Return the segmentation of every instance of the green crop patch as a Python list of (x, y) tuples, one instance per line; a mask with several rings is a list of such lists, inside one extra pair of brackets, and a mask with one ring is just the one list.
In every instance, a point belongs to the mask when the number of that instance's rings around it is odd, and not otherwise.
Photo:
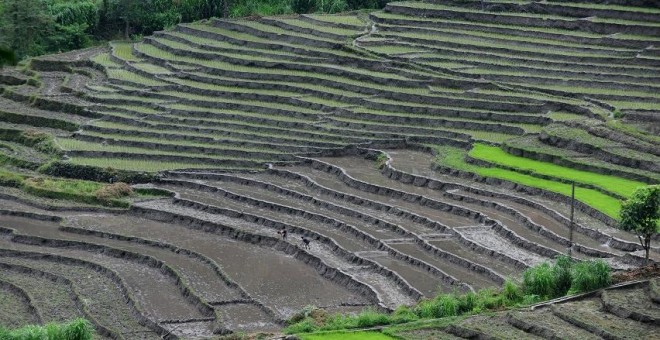
[[(466, 163), (465, 159), (466, 151), (456, 148), (444, 146), (442, 147), (437, 147), (437, 163), (443, 166), (475, 173), (485, 177), (491, 177), (509, 181), (525, 185), (530, 187), (544, 189), (553, 192), (559, 193), (571, 197), (571, 185), (566, 183), (543, 179), (515, 171), (498, 168), (492, 168), (482, 167)], [(613, 218), (617, 219), (621, 204), (620, 200), (602, 193), (596, 190), (576, 187), (576, 199), (604, 213)]]
[(488, 162), (513, 168), (524, 173), (528, 173), (544, 175), (555, 177), (562, 179), (595, 186), (615, 193), (625, 197), (629, 197), (635, 189), (646, 184), (641, 182), (628, 180), (620, 177), (604, 175), (596, 173), (569, 168), (549, 163), (511, 155), (497, 147), (480, 144), (475, 144), (469, 155), (474, 158), (484, 160)]

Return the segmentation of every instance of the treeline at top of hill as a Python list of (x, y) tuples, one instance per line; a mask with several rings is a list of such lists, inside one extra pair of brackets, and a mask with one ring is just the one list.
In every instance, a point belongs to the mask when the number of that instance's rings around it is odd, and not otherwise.
[(19, 59), (31, 56), (68, 51), (88, 47), (105, 40), (120, 38), (135, 38), (182, 23), (213, 17), (241, 17), (255, 15), (271, 15), (293, 13), (309, 13), (313, 12), (332, 13), (358, 9), (383, 7), (387, 1), (383, 0), (2, 0), (0, 4), (0, 47), (13, 50)]

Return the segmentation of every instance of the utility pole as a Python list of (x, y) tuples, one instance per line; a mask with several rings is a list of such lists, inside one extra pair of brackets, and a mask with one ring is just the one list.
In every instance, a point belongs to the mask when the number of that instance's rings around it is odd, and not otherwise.
[(568, 257), (572, 257), (573, 238), (574, 220), (574, 214), (575, 192), (575, 183), (573, 180), (572, 185), (571, 206), (570, 215), (569, 236), (569, 240)]

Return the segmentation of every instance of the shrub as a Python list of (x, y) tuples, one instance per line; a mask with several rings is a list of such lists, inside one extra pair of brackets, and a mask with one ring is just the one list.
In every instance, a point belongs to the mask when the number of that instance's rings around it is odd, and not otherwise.
[(399, 306), (393, 313), (390, 317), (391, 323), (396, 324), (401, 323), (405, 323), (415, 321), (419, 319), (419, 318), (410, 307), (406, 306)]
[(0, 339), (5, 340), (29, 340), (33, 339), (38, 340), (88, 340), (92, 339), (92, 328), (89, 322), (84, 319), (76, 319), (76, 320), (63, 324), (50, 323), (44, 326), (39, 326), (31, 325), (11, 331), (0, 327)]
[(575, 264), (573, 271), (573, 277), (570, 292), (575, 293), (586, 292), (609, 286), (612, 282), (611, 275), (611, 270), (608, 264), (601, 260), (596, 260), (592, 261), (587, 261)]
[(303, 14), (309, 13), (313, 11), (316, 5), (316, 0), (292, 0), (291, 5), (292, 10), (296, 13)]
[(388, 315), (376, 311), (372, 309), (366, 309), (357, 315), (357, 327), (370, 327), (389, 324), (389, 319)]
[(503, 294), (507, 300), (508, 304), (515, 304), (520, 302), (523, 300), (524, 296), (521, 288), (511, 280), (507, 279), (504, 284), (503, 289)]
[(570, 257), (566, 256), (559, 256), (556, 260), (556, 262), (552, 269), (554, 282), (555, 292), (555, 296), (561, 296), (565, 295), (571, 287), (572, 281), (572, 272), (571, 274), (572, 261)]
[(523, 274), (523, 289), (526, 294), (540, 295), (543, 298), (550, 298), (554, 297), (555, 291), (554, 286), (555, 282), (552, 267), (547, 263), (543, 263), (539, 265), (528, 269)]

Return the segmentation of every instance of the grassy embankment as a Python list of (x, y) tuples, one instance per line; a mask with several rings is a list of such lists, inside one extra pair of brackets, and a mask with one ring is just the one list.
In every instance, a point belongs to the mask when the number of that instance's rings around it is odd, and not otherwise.
[[(521, 283), (508, 279), (500, 290), (489, 288), (463, 294), (452, 293), (448, 294), (440, 294), (433, 298), (420, 301), (414, 307), (400, 306), (392, 314), (383, 313), (368, 309), (356, 315), (328, 314), (324, 310), (308, 307), (290, 320), (291, 325), (284, 330), (291, 334), (350, 330), (378, 326), (403, 324), (425, 320), (452, 317), (458, 317), (502, 310), (531, 304), (569, 294), (585, 292), (611, 285), (611, 269), (605, 262), (598, 260), (575, 263), (569, 257), (559, 257), (554, 264), (543, 263), (524, 271)], [(312, 336), (303, 335), (303, 339), (332, 339), (347, 335), (341, 332), (331, 333), (318, 333)], [(367, 333), (350, 333), (356, 339), (384, 339), (388, 337)]]

